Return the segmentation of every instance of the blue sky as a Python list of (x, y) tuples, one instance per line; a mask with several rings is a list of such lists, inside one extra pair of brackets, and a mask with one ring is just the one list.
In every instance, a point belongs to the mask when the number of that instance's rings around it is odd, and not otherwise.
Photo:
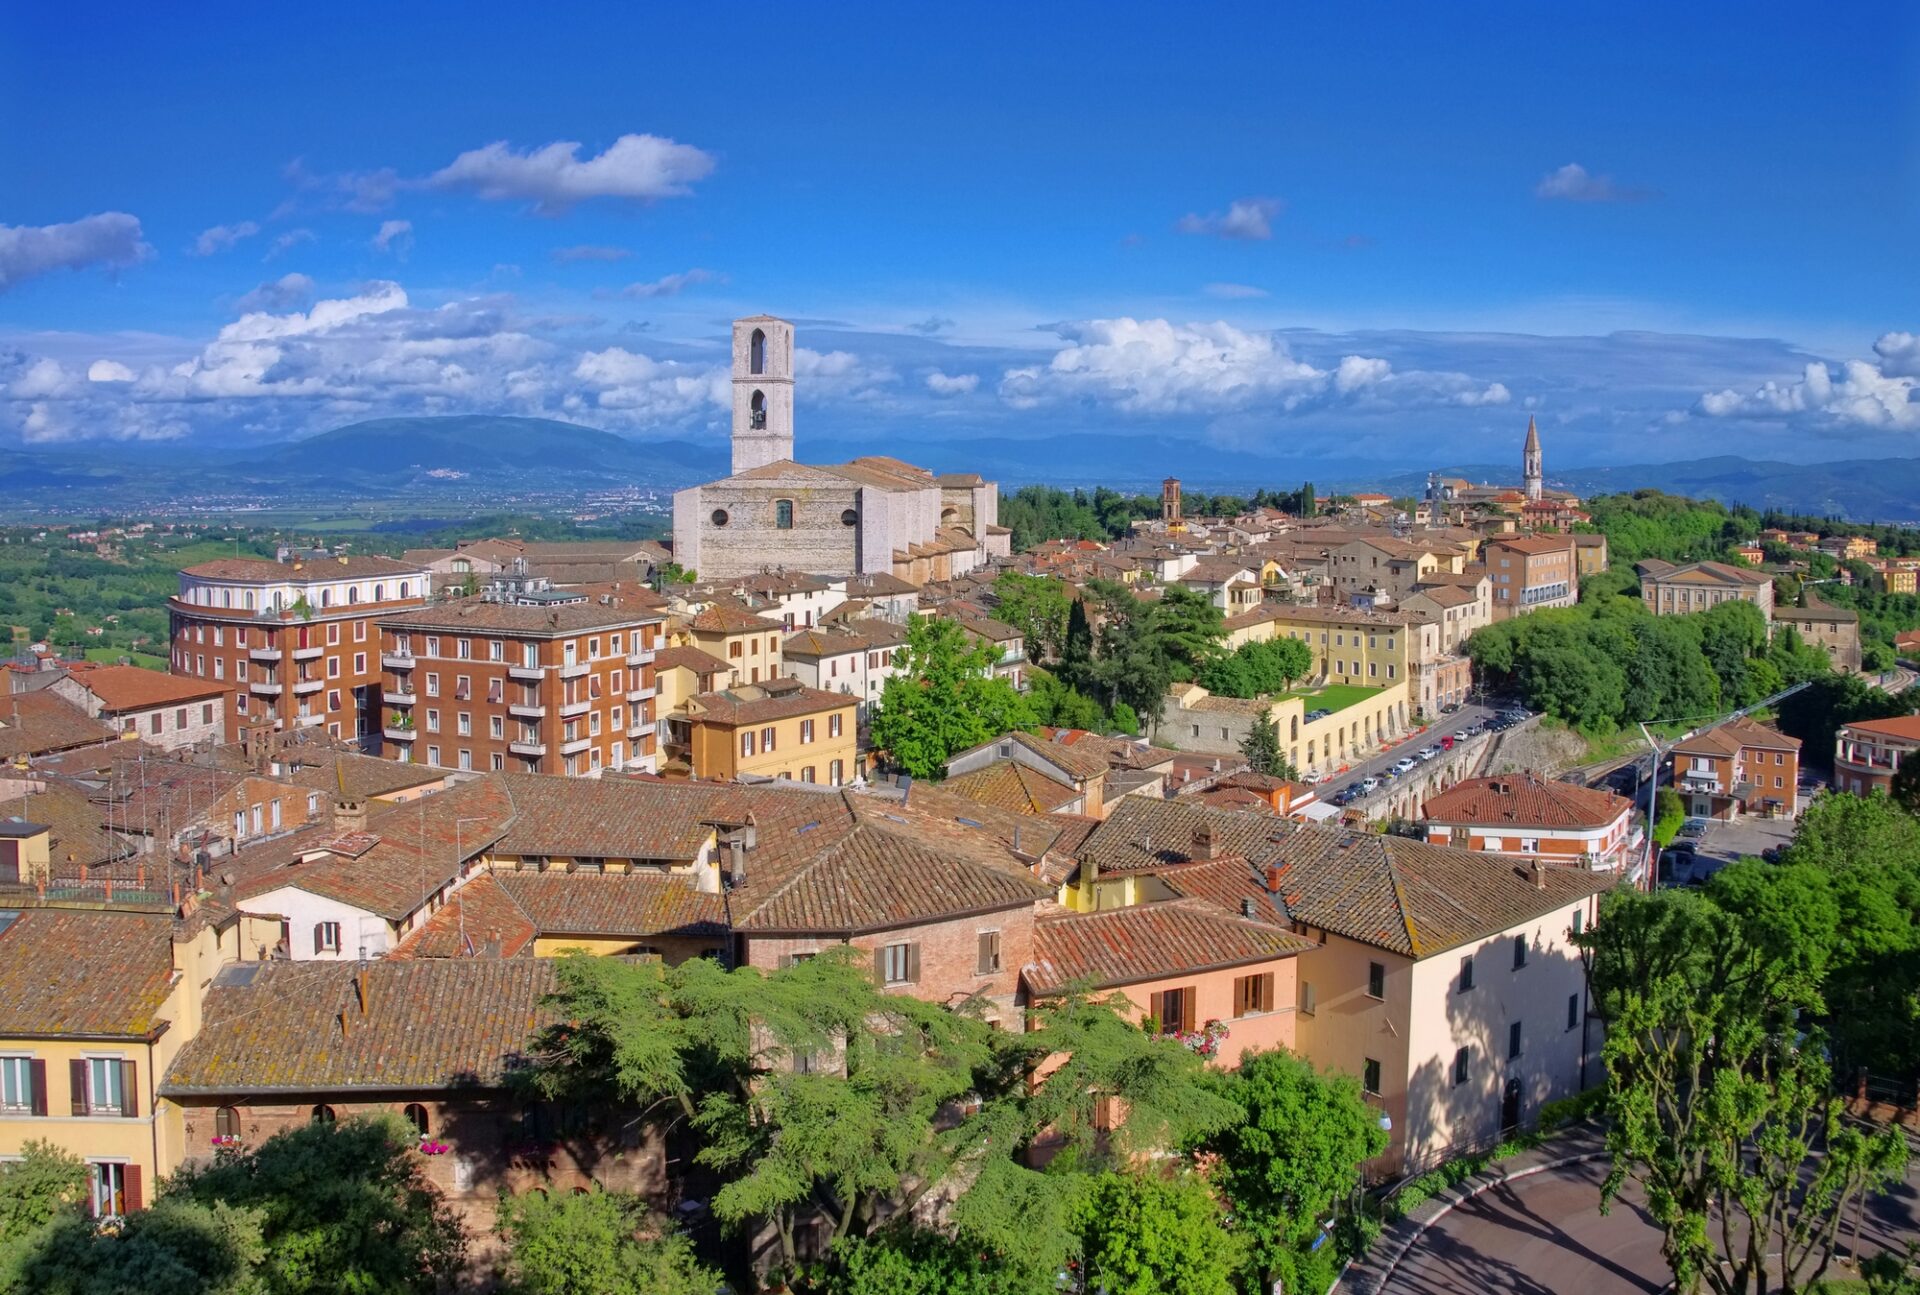
[(1919, 452), (1920, 18), (1911, 6), (1590, 6), (1143, 6), (802, 7), (253, 6), (87, 10), (35, 5), (0, 42), (0, 443), (267, 442), (385, 413), (543, 413), (638, 436), (722, 437), (725, 319), (767, 309), (801, 324), (800, 438), (918, 441), (1091, 432), (1230, 445), (1254, 457), (1366, 459), (1395, 466), (1508, 460), (1530, 413), (1562, 465), (1685, 458), (1730, 451), (1805, 460)]

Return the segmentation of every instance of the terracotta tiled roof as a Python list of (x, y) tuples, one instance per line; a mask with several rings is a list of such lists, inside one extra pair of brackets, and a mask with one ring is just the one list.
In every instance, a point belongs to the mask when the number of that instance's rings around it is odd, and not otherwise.
[(1636, 565), (1636, 571), (1643, 579), (1663, 584), (1734, 585), (1756, 587), (1770, 582), (1770, 577), (1764, 573), (1717, 562), (1705, 561), (1679, 565), (1656, 559), (1647, 559)]
[(163, 1094), (313, 1092), (353, 1089), (434, 1089), (501, 1086), (507, 1071), (520, 1062), (531, 1035), (556, 1017), (543, 1000), (554, 989), (554, 962), (547, 959), (387, 959), (366, 965), (367, 1011), (362, 1011), (354, 963), (276, 962), (223, 970), (207, 994), (203, 1028), (173, 1062), (161, 1087)]
[(854, 632), (840, 633), (815, 628), (799, 631), (783, 643), (782, 656), (815, 659), (825, 657), (853, 654), (867, 650), (869, 645), (865, 638)]
[(126, 665), (106, 665), (74, 669), (72, 679), (98, 698), (106, 712), (115, 713), (211, 699), (227, 693), (227, 685)]
[(857, 701), (850, 696), (804, 686), (793, 680), (776, 680), (772, 684), (740, 685), (732, 689), (700, 694), (689, 700), (689, 709), (696, 721), (726, 726), (761, 724), (780, 719), (852, 708)]
[(983, 803), (1018, 812), (1040, 814), (1053, 812), (1082, 797), (1083, 793), (1071, 786), (1015, 761), (1003, 760), (947, 779), (942, 785), (948, 791)]
[(1531, 556), (1570, 551), (1573, 545), (1567, 536), (1499, 536), (1489, 538), (1486, 543), (1488, 548), (1498, 547)]
[(100, 866), (130, 856), (133, 847), (104, 828), (102, 810), (79, 788), (58, 783), (46, 783), (44, 791), (15, 796), (11, 793), (30, 785), (0, 783), (0, 816), (17, 817), (50, 827), (50, 863), (55, 879), (97, 875)]
[(1869, 734), (1913, 741), (1920, 741), (1920, 714), (1886, 719), (1855, 721), (1844, 725), (1844, 731)]
[(1037, 754), (1077, 781), (1090, 779), (1104, 774), (1109, 766), (1104, 752), (1088, 750), (1074, 743), (1059, 741), (1020, 731), (1005, 734), (999, 741), (1010, 741)]
[(1607, 827), (1632, 810), (1632, 802), (1609, 791), (1543, 779), (1531, 772), (1465, 780), (1425, 801), (1425, 819), (1446, 824), (1475, 824), (1556, 829), (1595, 829)]
[(712, 674), (732, 669), (727, 661), (693, 647), (668, 647), (657, 650), (655, 658), (656, 671), (674, 668), (685, 668), (697, 674)]
[(1137, 905), (1105, 912), (1043, 918), (1035, 923), (1035, 959), (1021, 970), (1030, 989), (1037, 994), (1054, 993), (1077, 983), (1092, 988), (1105, 988), (1213, 969), (1259, 963), (1294, 955), (1318, 947), (1312, 941), (1266, 923), (1239, 918), (1204, 900), (1189, 899)]
[(48, 689), (0, 697), (0, 759), (42, 755), (112, 740), (118, 735), (112, 726), (90, 718), (79, 708)]
[(1744, 717), (1740, 717), (1694, 735), (1675, 745), (1672, 749), (1675, 754), (1732, 755), (1744, 748), (1760, 748), (1770, 750), (1799, 751), (1801, 741)]
[(764, 617), (731, 600), (717, 600), (694, 616), (689, 623), (696, 632), (730, 634), (734, 633), (784, 630), (782, 622)]
[(483, 956), (514, 957), (529, 952), (538, 931), (533, 921), (492, 874), (479, 874), (455, 892), (438, 912), (408, 935), (389, 956), (400, 958), (453, 958)]
[(539, 936), (571, 935), (644, 938), (661, 935), (719, 935), (726, 929), (726, 906), (720, 895), (698, 892), (686, 877), (643, 874), (502, 873), (492, 879), (532, 921)]
[(578, 779), (528, 774), (500, 775), (514, 814), (496, 846), (497, 853), (521, 857), (691, 860), (714, 832), (709, 823), (737, 818), (742, 813), (730, 788), (628, 779)]
[(181, 574), (206, 579), (249, 581), (271, 583), (284, 581), (298, 583), (379, 576), (421, 576), (426, 574), (426, 566), (377, 556), (357, 556), (343, 559), (321, 559), (298, 563), (280, 563), (269, 559), (221, 558), (184, 568)]
[(174, 983), (171, 916), (111, 910), (27, 908), (0, 929), (0, 1038), (47, 1036), (145, 1037), (159, 1024), (159, 1013)]
[(330, 797), (342, 791), (356, 799), (374, 799), (442, 781), (446, 774), (425, 766), (323, 748), (301, 748), (294, 757), (299, 763), (290, 765), (285, 774), (286, 780), (299, 786), (326, 792)]

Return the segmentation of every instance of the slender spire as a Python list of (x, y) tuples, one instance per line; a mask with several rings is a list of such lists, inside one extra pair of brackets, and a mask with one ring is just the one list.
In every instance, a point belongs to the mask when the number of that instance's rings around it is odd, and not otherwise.
[(1541, 449), (1534, 416), (1530, 415), (1524, 448), (1525, 453), (1538, 453)]

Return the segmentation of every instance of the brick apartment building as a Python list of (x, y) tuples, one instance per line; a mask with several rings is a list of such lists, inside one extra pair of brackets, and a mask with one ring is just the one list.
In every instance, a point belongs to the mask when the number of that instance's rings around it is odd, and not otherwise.
[(1543, 779), (1531, 772), (1465, 780), (1427, 800), (1422, 817), (1428, 842), (1611, 872), (1630, 863), (1643, 838), (1632, 824), (1634, 803), (1607, 790)]
[(1545, 609), (1572, 606), (1578, 601), (1578, 572), (1574, 546), (1570, 536), (1502, 536), (1490, 538), (1483, 547), (1483, 559), (1492, 583), (1493, 616), (1496, 621)]
[(171, 673), (230, 686), (234, 696), (225, 721), (228, 741), (250, 726), (282, 730), (323, 726), (328, 736), (375, 745), (380, 716), (379, 634), (374, 621), (383, 614), (423, 606), (430, 596), (430, 573), (417, 564), (370, 556), (283, 562), (253, 558), (222, 558), (181, 570), (178, 595), (169, 600)]
[(1797, 812), (1800, 741), (1744, 717), (1701, 731), (1672, 748), (1674, 785), (1691, 815), (1733, 821), (1746, 812), (1793, 818)]
[(494, 584), (485, 594), (381, 618), (379, 623), (383, 749), (391, 758), (445, 768), (596, 776), (605, 770), (656, 771), (654, 660), (664, 619), (655, 599), (641, 591), (602, 594), (598, 599), (525, 581), (517, 585)]

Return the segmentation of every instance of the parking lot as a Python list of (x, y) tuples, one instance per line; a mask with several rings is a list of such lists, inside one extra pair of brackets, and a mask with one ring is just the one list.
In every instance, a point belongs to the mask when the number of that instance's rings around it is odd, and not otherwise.
[[(1702, 881), (1728, 864), (1742, 857), (1760, 857), (1770, 850), (1782, 848), (1791, 842), (1797, 823), (1796, 819), (1749, 816), (1733, 822), (1707, 821), (1704, 833), (1695, 838), (1695, 854), (1690, 866), (1685, 859), (1677, 859), (1671, 874), (1671, 883), (1678, 885)], [(1808, 800), (1803, 789), (1800, 805), (1803, 811)]]

